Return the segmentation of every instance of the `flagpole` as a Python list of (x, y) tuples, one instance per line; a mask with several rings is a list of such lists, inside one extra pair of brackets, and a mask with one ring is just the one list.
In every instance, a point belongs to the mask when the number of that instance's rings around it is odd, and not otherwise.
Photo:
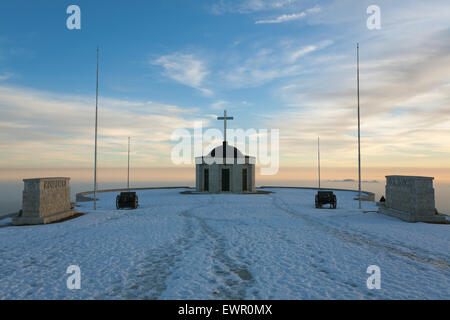
[(357, 92), (358, 112), (358, 189), (359, 197), (358, 195), (359, 203), (359, 209), (361, 209), (361, 158), (360, 137), (360, 88), (359, 84), (360, 80), (359, 71), (359, 43), (357, 43)]
[(97, 190), (97, 131), (98, 111), (98, 68), (99, 52), (99, 48), (97, 45), (97, 58), (96, 79), (96, 99), (95, 120), (95, 146), (94, 167), (94, 210), (96, 210)]
[(130, 187), (129, 185), (129, 181), (130, 165), (130, 137), (128, 137), (128, 168), (127, 183), (127, 189), (131, 188)]
[(320, 168), (320, 137), (318, 137), (318, 186), (319, 190), (321, 189), (321, 185)]

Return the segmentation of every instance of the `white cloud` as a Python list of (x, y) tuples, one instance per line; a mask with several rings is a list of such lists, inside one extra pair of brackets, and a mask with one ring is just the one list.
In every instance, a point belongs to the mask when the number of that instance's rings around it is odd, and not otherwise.
[(307, 55), (307, 54), (315, 51), (316, 49), (317, 51), (317, 46), (313, 45), (310, 45), (303, 47), (296, 51), (291, 54), (291, 61), (295, 61), (300, 57)]
[(210, 97), (214, 95), (214, 92), (212, 90), (205, 88), (198, 88), (196, 89), (200, 90), (200, 93), (201, 91), (203, 95), (207, 97)]
[(305, 17), (309, 14), (316, 13), (320, 12), (321, 8), (317, 6), (304, 11), (299, 13), (288, 14), (284, 14), (275, 18), (275, 19), (258, 20), (254, 23), (257, 24), (274, 24), (297, 20), (301, 19)]
[(302, 13), (292, 14), (285, 14), (274, 19), (262, 20), (258, 20), (254, 23), (257, 24), (272, 24), (285, 22), (289, 21), (296, 20), (300, 19), (306, 16), (306, 13), (304, 12), (300, 12)]
[(211, 6), (211, 10), (213, 14), (236, 13), (245, 14), (262, 11), (271, 10), (284, 9), (282, 8), (292, 7), (296, 3), (300, 1), (296, 0), (242, 0), (238, 1), (226, 0), (220, 0), (214, 2)]
[(205, 96), (210, 96), (214, 93), (209, 89), (203, 87), (203, 83), (209, 72), (204, 62), (192, 54), (176, 53), (160, 57), (152, 63), (164, 67), (164, 74), (168, 77), (184, 85), (200, 90)]
[[(450, 60), (450, 47), (446, 41), (441, 40), (450, 37), (450, 30), (428, 33), (428, 37), (412, 42), (402, 41), (408, 35), (401, 32), (400, 27), (398, 33), (392, 34), (382, 42), (364, 42), (361, 66), (361, 108), (363, 161), (365, 166), (447, 166), (444, 160), (450, 157), (448, 146), (450, 142), (450, 92), (449, 88)], [(312, 164), (317, 136), (321, 136), (329, 165), (348, 165), (355, 161), (357, 124), (356, 111), (356, 71), (354, 50), (345, 58), (333, 52), (334, 59), (317, 59), (313, 64), (310, 60), (309, 68), (316, 71), (307, 83), (296, 78), (288, 84), (283, 84), (278, 91), (280, 100), (289, 107), (268, 116), (267, 124), (280, 129), (282, 155), (291, 163), (308, 165)], [(404, 44), (401, 46), (391, 46), (393, 42)]]
[(290, 59), (293, 63), (294, 62), (299, 58), (307, 55), (308, 54), (313, 52), (324, 48), (334, 43), (330, 40), (326, 40), (319, 43), (318, 44), (310, 45), (305, 46), (293, 51), (290, 55)]
[[(95, 100), (87, 97), (51, 93), (28, 89), (0, 86), (0, 108), (1, 112), (0, 131), (0, 166), (37, 167), (60, 166), (84, 167), (92, 165)], [(200, 115), (196, 109), (145, 101), (133, 101), (99, 97), (99, 161), (102, 166), (119, 166), (123, 164), (123, 154), (126, 150), (127, 137), (131, 135), (135, 154), (133, 162), (137, 166), (160, 165), (171, 165), (170, 154), (173, 143), (170, 139), (173, 131), (182, 128), (192, 128), (195, 120), (201, 120), (205, 126), (211, 122), (207, 117)]]
[(244, 59), (233, 59), (229, 67), (220, 73), (228, 85), (234, 88), (255, 87), (263, 85), (277, 79), (295, 76), (301, 74), (304, 70), (307, 63), (299, 61), (300, 58), (331, 45), (333, 42), (328, 40), (313, 44), (307, 44), (299, 46), (296, 41), (280, 41), (277, 43), (272, 42), (266, 44), (266, 47), (258, 48)]
[(4, 81), (9, 79), (13, 77), (14, 75), (13, 73), (5, 72), (2, 74), (0, 74), (0, 81)]
[(223, 110), (228, 104), (229, 106), (229, 102), (224, 100), (219, 100), (215, 102), (210, 106), (214, 109), (217, 110)]

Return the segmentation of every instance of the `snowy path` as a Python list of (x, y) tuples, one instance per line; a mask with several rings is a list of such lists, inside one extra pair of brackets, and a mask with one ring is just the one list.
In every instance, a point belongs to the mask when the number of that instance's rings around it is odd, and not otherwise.
[[(116, 193), (101, 194), (97, 212), (92, 211), (92, 203), (83, 203), (80, 211), (89, 212), (80, 218), (52, 225), (0, 228), (0, 298), (13, 299), (19, 298), (148, 299), (382, 299), (450, 299), (450, 225), (412, 224), (374, 213), (365, 214), (358, 210), (354, 192), (337, 191), (338, 210), (318, 210), (313, 207), (314, 190), (290, 189), (274, 189), (275, 193), (266, 195), (180, 195), (178, 190), (152, 190), (138, 192), (141, 206), (138, 210), (114, 211)], [(82, 289), (69, 291), (66, 286), (66, 268), (72, 264), (79, 265), (82, 273)], [(366, 268), (374, 264), (381, 268), (381, 290), (368, 290)], [(374, 203), (364, 203), (365, 210), (375, 210)]]

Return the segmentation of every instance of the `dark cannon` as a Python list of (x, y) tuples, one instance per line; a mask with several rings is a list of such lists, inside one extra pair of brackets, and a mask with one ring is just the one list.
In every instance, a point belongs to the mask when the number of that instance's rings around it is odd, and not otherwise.
[(138, 206), (138, 197), (136, 193), (137, 192), (121, 192), (120, 195), (117, 195), (116, 200), (116, 208), (119, 209), (127, 208), (132, 209), (136, 209)]
[(330, 208), (336, 209), (337, 205), (337, 200), (336, 195), (334, 195), (332, 191), (318, 191), (317, 195), (315, 197), (315, 206), (316, 208), (320, 208), (325, 204), (330, 204)]

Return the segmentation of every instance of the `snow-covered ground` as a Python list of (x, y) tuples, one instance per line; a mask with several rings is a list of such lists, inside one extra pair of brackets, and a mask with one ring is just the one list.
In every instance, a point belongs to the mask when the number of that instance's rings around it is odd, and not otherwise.
[[(82, 203), (78, 211), (88, 213), (78, 218), (57, 224), (17, 227), (0, 225), (0, 299), (260, 299), (450, 299), (450, 225), (412, 224), (372, 212), (366, 213), (357, 209), (354, 192), (337, 191), (338, 210), (314, 209), (314, 190), (279, 189), (268, 195), (180, 195), (181, 189), (170, 189), (139, 191), (140, 209), (115, 211), (115, 193), (99, 194), (98, 211), (92, 211), (93, 203)], [(366, 272), (368, 265), (378, 265), (381, 269), (381, 290), (369, 290), (365, 283), (369, 276)], [(69, 290), (66, 285), (68, 265), (78, 265), (81, 269), (81, 290)], [(364, 210), (376, 210), (375, 203), (363, 203)]]

